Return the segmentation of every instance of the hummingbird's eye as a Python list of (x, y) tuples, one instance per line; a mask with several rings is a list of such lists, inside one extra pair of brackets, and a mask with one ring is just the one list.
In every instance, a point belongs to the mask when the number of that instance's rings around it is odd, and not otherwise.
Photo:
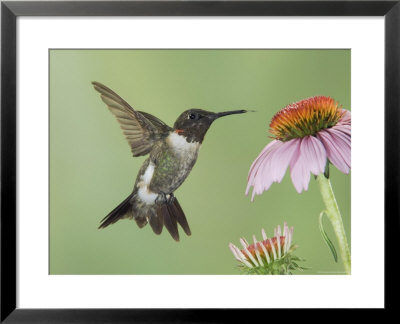
[(196, 114), (195, 113), (191, 113), (189, 116), (190, 119), (196, 119)]

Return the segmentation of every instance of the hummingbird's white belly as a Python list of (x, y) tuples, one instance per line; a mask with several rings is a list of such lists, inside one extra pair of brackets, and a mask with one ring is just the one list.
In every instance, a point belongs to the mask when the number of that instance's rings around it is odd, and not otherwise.
[(154, 173), (155, 165), (151, 162), (150, 162), (145, 172), (142, 176), (140, 180), (141, 180), (138, 184), (139, 189), (138, 191), (138, 195), (141, 200), (147, 204), (153, 204), (157, 198), (158, 194), (151, 192), (148, 187), (150, 183)]

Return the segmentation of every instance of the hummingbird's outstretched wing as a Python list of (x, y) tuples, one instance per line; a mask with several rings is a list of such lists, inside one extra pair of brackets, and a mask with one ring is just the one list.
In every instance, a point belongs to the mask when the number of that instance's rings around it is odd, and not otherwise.
[(133, 156), (138, 156), (145, 155), (149, 153), (155, 141), (157, 141), (167, 136), (172, 129), (159, 119), (148, 113), (136, 111), (124, 100), (112, 90), (100, 83), (96, 82), (92, 82), (95, 89), (97, 91), (101, 94), (102, 101), (107, 105), (109, 109), (116, 117), (130, 145)]
[(141, 111), (136, 111), (138, 112), (142, 115), (148, 120), (155, 126), (161, 129), (165, 129), (168, 131), (172, 129), (166, 124), (158, 118), (148, 113)]

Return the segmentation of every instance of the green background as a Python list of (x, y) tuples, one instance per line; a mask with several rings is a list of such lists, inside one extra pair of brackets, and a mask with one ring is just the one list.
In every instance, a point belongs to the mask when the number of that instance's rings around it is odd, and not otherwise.
[[(270, 120), (277, 111), (290, 103), (315, 95), (328, 95), (339, 101), (345, 109), (350, 109), (350, 50), (50, 50), (50, 274), (239, 274), (235, 260), (228, 247), (229, 241), (239, 246), (239, 237), (245, 237), (249, 242), (253, 234), (261, 239), (261, 227), (272, 237), (274, 227), (286, 220), (294, 229), (294, 240), (299, 246), (296, 255), (307, 260), (301, 265), (312, 268), (302, 274), (343, 273), (343, 267), (340, 260), (336, 265), (318, 230), (318, 215), (324, 208), (316, 181), (311, 177), (308, 191), (298, 195), (287, 172), (281, 184), (274, 184), (253, 202), (244, 194), (249, 167), (260, 152), (271, 140), (268, 131)], [(180, 243), (175, 242), (165, 228), (160, 236), (154, 235), (149, 225), (139, 230), (134, 221), (124, 220), (98, 231), (99, 222), (131, 192), (138, 171), (145, 157), (134, 158), (117, 122), (92, 86), (91, 81), (101, 82), (115, 91), (135, 108), (153, 114), (171, 126), (181, 112), (192, 107), (215, 111), (238, 109), (251, 109), (257, 112), (222, 118), (214, 123), (206, 135), (196, 165), (184, 183), (175, 193), (188, 219), (193, 235), (188, 238), (180, 228)], [(331, 180), (343, 217), (348, 239), (350, 239), (350, 176), (341, 174), (335, 167), (331, 167)], [(325, 218), (325, 226), (330, 237), (336, 243), (329, 223)]]

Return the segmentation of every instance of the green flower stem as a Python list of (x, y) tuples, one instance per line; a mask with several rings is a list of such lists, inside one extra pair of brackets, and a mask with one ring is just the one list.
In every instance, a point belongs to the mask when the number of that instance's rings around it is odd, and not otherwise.
[(347, 274), (351, 274), (351, 259), (350, 252), (346, 237), (345, 230), (343, 224), (342, 219), (332, 188), (330, 181), (322, 172), (317, 177), (322, 197), (326, 207), (326, 213), (332, 225), (337, 239), (342, 260)]

